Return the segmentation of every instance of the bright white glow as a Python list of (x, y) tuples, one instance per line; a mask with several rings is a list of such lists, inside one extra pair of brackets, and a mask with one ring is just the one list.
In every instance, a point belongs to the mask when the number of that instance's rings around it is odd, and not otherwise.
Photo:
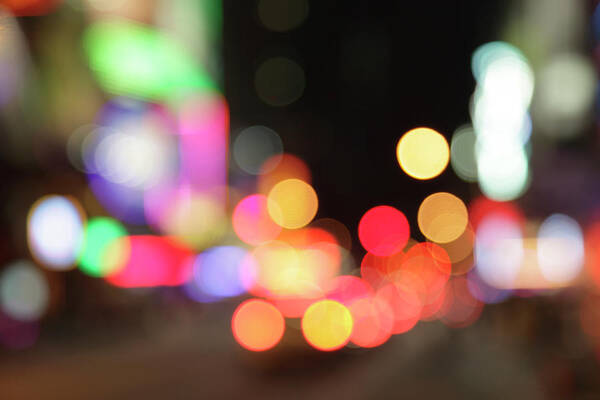
[(576, 221), (566, 215), (558, 214), (553, 214), (544, 221), (541, 225), (538, 232), (537, 255), (539, 267), (544, 277), (549, 281), (557, 283), (566, 283), (571, 281), (578, 276), (582, 268), (584, 260), (584, 247), (583, 234), (579, 225)]
[(118, 132), (114, 132), (102, 137), (94, 151), (94, 162), (95, 170), (106, 179), (115, 183), (135, 188), (147, 188), (155, 185), (172, 172), (176, 163), (176, 150), (174, 144), (165, 133), (160, 131), (149, 117), (145, 120), (136, 120), (120, 127)]
[(62, 270), (69, 268), (75, 263), (83, 241), (83, 225), (82, 216), (79, 210), (71, 200), (61, 196), (49, 196), (39, 201), (32, 207), (28, 221), (28, 238), (30, 249), (35, 258), (51, 269)]
[(492, 64), (501, 59), (525, 60), (525, 58), (521, 51), (515, 47), (505, 42), (496, 41), (487, 43), (478, 47), (474, 53), (473, 53), (471, 65), (473, 74), (478, 83), (483, 81), (486, 72), (490, 66)]
[(507, 201), (512, 200), (520, 196), (527, 189), (529, 182), (529, 170), (527, 157), (523, 148), (519, 146), (508, 147), (506, 148), (500, 146), (492, 147), (487, 146), (481, 149), (477, 148), (477, 157), (478, 177), (481, 190), (489, 198), (500, 201)]
[(503, 58), (489, 65), (482, 82), (477, 86), (474, 97), (473, 123), (480, 142), (485, 142), (494, 145), (500, 141), (525, 144), (529, 138), (531, 128), (527, 112), (533, 93), (533, 73), (524, 60), (516, 61), (510, 58)]
[(2, 312), (14, 319), (24, 321), (31, 321), (39, 319), (44, 313), (47, 308), (49, 300), (49, 291), (47, 282), (41, 271), (28, 261), (19, 261), (4, 269), (0, 277), (0, 305)]
[(534, 78), (532, 70), (527, 61), (520, 51), (507, 43), (493, 42), (482, 46), (474, 53), (472, 63), (473, 72), (478, 84), (472, 99), (472, 119), (477, 139), (475, 149), (476, 154), (477, 176), (481, 190), (486, 196), (499, 201), (513, 200), (523, 194), (528, 187), (529, 177), (528, 159), (523, 146), (527, 144), (531, 134), (532, 125), (528, 110), (534, 92)]
[(517, 107), (506, 97), (497, 97), (493, 95), (483, 94), (481, 89), (478, 87), (474, 95), (474, 106), (472, 118), (479, 143), (491, 146), (502, 145), (506, 144), (511, 145), (525, 145), (529, 139), (531, 132), (531, 121), (526, 108)]
[(479, 85), (485, 93), (498, 97), (498, 103), (503, 104), (507, 107), (519, 108), (527, 108), (533, 95), (534, 83), (533, 73), (525, 59), (505, 58), (500, 58), (489, 64), (483, 75)]
[(524, 255), (524, 250), (522, 232), (518, 224), (511, 220), (498, 215), (490, 215), (480, 222), (476, 233), (475, 248), (475, 263), (478, 274), (487, 284), (499, 288), (512, 288), (515, 281), (520, 270)]

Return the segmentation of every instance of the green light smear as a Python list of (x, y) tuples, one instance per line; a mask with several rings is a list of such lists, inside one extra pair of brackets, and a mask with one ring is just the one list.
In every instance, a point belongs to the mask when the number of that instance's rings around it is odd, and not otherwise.
[(91, 24), (84, 34), (83, 46), (91, 68), (101, 86), (107, 91), (112, 93), (146, 99), (159, 100), (185, 92), (210, 89), (214, 88), (212, 81), (179, 44), (149, 27), (124, 20), (109, 20)]
[(94, 277), (103, 277), (113, 272), (114, 264), (108, 261), (110, 256), (107, 251), (112, 243), (117, 239), (127, 235), (125, 228), (117, 221), (111, 218), (105, 217), (97, 217), (88, 221), (84, 234), (84, 244), (79, 259), (79, 267), (82, 272)]

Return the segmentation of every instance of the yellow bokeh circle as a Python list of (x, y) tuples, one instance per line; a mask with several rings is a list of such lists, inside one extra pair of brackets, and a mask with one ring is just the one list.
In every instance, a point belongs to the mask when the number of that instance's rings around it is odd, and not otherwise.
[(409, 131), (402, 136), (398, 143), (396, 150), (398, 162), (405, 173), (414, 178), (422, 180), (431, 179), (437, 176), (443, 172), (447, 166), (450, 158), (450, 152), (448, 144), (443, 135), (433, 129), (421, 127)]
[(417, 218), (419, 228), (425, 237), (433, 242), (440, 243), (446, 243), (454, 241), (462, 235), (467, 227), (468, 223), (468, 212), (466, 207), (461, 199), (447, 192), (439, 192), (431, 195), (424, 199), (419, 208)]
[(295, 229), (303, 227), (310, 223), (317, 213), (318, 205), (318, 199), (315, 190), (307, 183), (298, 179), (286, 179), (276, 184), (269, 192), (267, 206), (269, 215), (276, 224), (288, 229)]
[(352, 333), (353, 327), (353, 320), (350, 312), (345, 306), (338, 302), (333, 300), (322, 300), (314, 303), (305, 311), (301, 324), (303, 334), (308, 343), (317, 349), (324, 351), (332, 351), (340, 348), (347, 344)]

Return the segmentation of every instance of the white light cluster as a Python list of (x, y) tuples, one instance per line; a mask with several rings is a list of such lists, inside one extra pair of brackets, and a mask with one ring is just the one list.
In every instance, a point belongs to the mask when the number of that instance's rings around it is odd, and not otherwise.
[(473, 55), (472, 68), (477, 84), (473, 97), (471, 113), (473, 125), (477, 137), (475, 152), (477, 163), (477, 174), (481, 190), (488, 197), (502, 202), (518, 198), (527, 188), (529, 177), (528, 157), (525, 148), (531, 133), (531, 119), (528, 111), (534, 91), (534, 78), (533, 73), (526, 59), (518, 49), (504, 42), (491, 42), (479, 47)]

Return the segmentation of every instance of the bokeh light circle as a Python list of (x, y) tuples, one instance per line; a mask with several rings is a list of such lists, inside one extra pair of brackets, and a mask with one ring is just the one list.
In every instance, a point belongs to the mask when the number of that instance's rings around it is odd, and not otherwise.
[(59, 270), (68, 269), (74, 265), (83, 243), (84, 221), (84, 216), (80, 206), (73, 199), (56, 195), (41, 197), (31, 208), (28, 218), (27, 230), (29, 247), (32, 254), (38, 261), (50, 269)]
[(3, 270), (0, 276), (0, 306), (3, 313), (16, 320), (23, 321), (33, 321), (39, 319), (45, 312), (48, 306), (50, 296), (48, 284), (42, 272), (29, 261), (17, 261)]
[(388, 283), (380, 288), (376, 293), (376, 297), (389, 305), (393, 312), (392, 314), (393, 322), (391, 332), (393, 334), (399, 334), (407, 332), (414, 328), (420, 319), (423, 303), (417, 290), (409, 285)]
[(443, 135), (432, 129), (421, 127), (409, 131), (403, 135), (399, 141), (396, 149), (397, 159), (403, 171), (413, 178), (422, 180), (431, 179), (441, 174), (448, 164), (450, 157), (450, 150), (447, 142)]
[(543, 221), (538, 231), (537, 248), (537, 258), (540, 269), (544, 277), (548, 280), (555, 283), (568, 283), (578, 276), (583, 266), (585, 255), (583, 233), (578, 223), (570, 217), (563, 214), (553, 214)]
[(455, 267), (460, 267), (462, 263), (461, 262), (472, 256), (474, 247), (475, 237), (475, 231), (469, 226), (467, 226), (464, 232), (456, 239), (447, 243), (438, 243), (447, 253), (453, 265), (453, 275), (466, 273), (468, 269), (472, 266), (472, 263), (466, 263), (471, 265), (462, 266), (467, 268), (467, 270), (458, 268), (456, 270)]
[(250, 293), (263, 297), (276, 296), (280, 297), (291, 296), (304, 296), (311, 288), (314, 276), (305, 267), (304, 259), (302, 251), (282, 241), (271, 241), (255, 248), (252, 252), (252, 257), (244, 266), (242, 270), (244, 284)]
[(372, 208), (364, 214), (359, 223), (358, 232), (359, 239), (363, 247), (372, 254), (379, 256), (388, 256), (401, 251), (408, 241), (410, 232), (408, 221), (402, 212), (390, 206), (383, 205)]
[(283, 229), (272, 220), (269, 214), (267, 205), (268, 201), (266, 196), (257, 194), (244, 197), (233, 210), (232, 221), (233, 228), (236, 234), (243, 242), (253, 245), (258, 245), (275, 239)]
[(585, 129), (584, 125), (589, 119), (585, 117), (591, 110), (597, 85), (597, 79), (596, 72), (592, 63), (587, 57), (573, 53), (557, 54), (543, 66), (536, 78), (536, 99), (533, 106), (536, 128), (540, 126), (541, 132), (552, 138), (567, 139), (582, 134)]
[(263, 300), (255, 299), (250, 299), (239, 305), (235, 311), (232, 318), (232, 329), (235, 340), (243, 347), (252, 351), (263, 351), (271, 349), (278, 344), (282, 337), (285, 329), (285, 322), (283, 317), (279, 310), (273, 305)]
[(302, 319), (301, 325), (303, 334), (308, 343), (315, 348), (322, 351), (331, 351), (336, 350), (346, 345), (349, 340), (353, 330), (353, 320), (350, 311), (342, 304), (333, 300), (326, 299), (315, 302), (307, 309)]
[(318, 205), (318, 199), (315, 190), (307, 183), (298, 179), (287, 179), (276, 184), (269, 193), (267, 206), (269, 214), (275, 223), (282, 227), (290, 229), (295, 229), (300, 228), (310, 223), (317, 213)]
[[(235, 139), (233, 145), (233, 157), (236, 163), (241, 169), (250, 174), (257, 175), (269, 172), (276, 167), (283, 151), (283, 144), (278, 134), (271, 129), (264, 126), (253, 126), (243, 130)], [(269, 170), (263, 169), (263, 163), (270, 158)]]
[(267, 29), (278, 32), (283, 32), (291, 30), (301, 25), (308, 15), (309, 6), (307, 0), (260, 0), (258, 3), (258, 16), (261, 22)]
[(440, 246), (434, 243), (425, 242), (415, 244), (402, 256), (399, 270), (394, 274), (400, 276), (394, 277), (396, 284), (402, 283), (405, 287), (410, 286), (412, 290), (416, 291), (422, 300), (429, 300), (438, 295), (448, 281), (451, 274), (451, 261), (446, 251)]
[(498, 41), (484, 43), (476, 49), (472, 56), (471, 67), (473, 75), (478, 82), (483, 82), (486, 72), (490, 67), (492, 65), (499, 60), (506, 59), (512, 60), (516, 62), (525, 62), (525, 58), (521, 51), (509, 43)]
[(95, 170), (105, 179), (113, 183), (133, 188), (148, 188), (173, 175), (177, 161), (177, 152), (175, 143), (171, 137), (161, 132), (149, 118), (140, 118), (115, 126), (119, 130), (100, 138), (94, 151), (94, 161)]
[(494, 200), (501, 201), (506, 201), (513, 200), (521, 196), (528, 188), (530, 181), (530, 176), (528, 160), (525, 149), (520, 146), (512, 145), (505, 146), (489, 146), (478, 148), (477, 153), (478, 180), (482, 192), (488, 197)]
[(127, 256), (128, 250), (127, 245), (127, 241), (117, 240), (127, 235), (127, 232), (121, 223), (109, 217), (96, 217), (88, 221), (84, 233), (84, 240), (79, 260), (79, 268), (85, 273), (91, 276), (98, 277), (103, 277), (113, 273), (122, 265)]
[(431, 195), (424, 199), (419, 208), (418, 213), (418, 224), (421, 231), (425, 237), (434, 242), (439, 243), (447, 243), (457, 239), (464, 233), (468, 223), (468, 211), (461, 199), (447, 192), (439, 192)]
[(451, 155), (450, 161), (453, 169), (458, 176), (463, 180), (467, 182), (477, 182), (477, 161), (475, 151), (477, 138), (473, 127), (469, 125), (465, 125), (458, 128), (453, 134), (450, 147)]
[(263, 62), (258, 68), (255, 75), (255, 87), (259, 98), (269, 105), (274, 106), (285, 106), (292, 103), (302, 96), (305, 86), (305, 75), (303, 70), (296, 62), (284, 57), (274, 57)]
[(352, 334), (350, 339), (352, 343), (364, 348), (371, 348), (379, 346), (386, 342), (391, 337), (394, 322), (393, 311), (389, 304), (381, 298), (373, 296), (369, 297), (360, 298), (355, 301), (349, 306), (354, 322)]
[(194, 280), (196, 285), (205, 293), (211, 296), (226, 298), (240, 295), (244, 293), (245, 289), (240, 276), (240, 271), (249, 252), (239, 247), (233, 246), (218, 246), (205, 251), (198, 256), (194, 264)]
[(298, 179), (310, 184), (311, 182), (311, 173), (306, 163), (298, 157), (291, 154), (285, 153), (282, 155), (275, 155), (266, 160), (261, 167), (261, 171), (258, 177), (257, 191), (262, 194), (267, 195), (272, 188), (278, 183), (287, 179)]

